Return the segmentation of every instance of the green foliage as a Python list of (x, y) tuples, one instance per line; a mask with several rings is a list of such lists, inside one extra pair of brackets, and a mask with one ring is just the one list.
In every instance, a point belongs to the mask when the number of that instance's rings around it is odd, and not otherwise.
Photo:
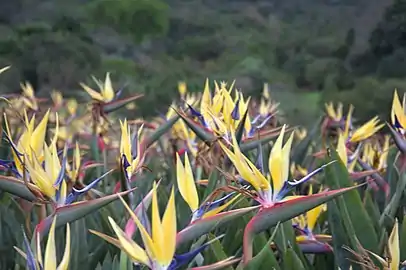
[[(377, 0), (372, 0), (367, 9), (361, 7), (366, 4), (360, 0), (353, 2), (316, 1), (307, 6), (296, 0), (291, 0), (284, 3), (272, 3), (253, 1), (221, 1), (217, 3), (210, 1), (115, 0), (61, 1), (42, 1), (34, 0), (29, 3), (25, 1), (14, 1), (5, 5), (0, 14), (3, 23), (0, 27), (0, 62), (13, 65), (19, 68), (5, 75), (0, 87), (0, 91), (19, 88), (17, 81), (29, 80), (37, 91), (45, 95), (50, 89), (57, 88), (72, 96), (78, 88), (77, 82), (85, 80), (85, 74), (103, 74), (108, 71), (116, 75), (120, 84), (135, 82), (136, 87), (124, 90), (145, 94), (149, 104), (154, 106), (141, 105), (139, 113), (148, 117), (156, 113), (150, 109), (160, 110), (171, 101), (169, 97), (175, 90), (172, 86), (187, 77), (190, 91), (201, 90), (201, 78), (206, 76), (220, 80), (236, 80), (237, 86), (254, 95), (260, 92), (263, 82), (283, 84), (292, 96), (307, 91), (333, 97), (338, 96), (347, 104), (362, 99), (361, 95), (364, 76), (372, 77), (378, 81), (376, 88), (385, 88), (386, 80), (396, 77), (399, 89), (403, 84), (405, 66), (404, 33), (404, 1), (399, 0), (391, 4), (382, 4)], [(306, 105), (284, 110), (288, 120), (295, 121), (299, 112), (308, 115)], [(358, 103), (357, 110), (367, 118), (380, 112)], [(341, 98), (341, 91), (352, 92), (351, 98)]]
[(167, 12), (168, 6), (164, 1), (158, 0), (93, 0), (89, 6), (89, 13), (95, 24), (101, 24), (111, 27), (120, 33), (132, 36), (137, 42), (141, 42), (148, 36), (161, 34), (166, 32), (168, 24)]
[[(97, 67), (100, 63), (100, 54), (90, 38), (86, 36), (80, 28), (75, 29), (66, 25), (57, 24), (52, 28), (47, 24), (43, 23), (23, 25), (15, 28), (11, 35), (0, 38), (0, 54), (9, 62), (19, 70), (19, 75), (22, 81), (29, 81), (35, 89), (41, 88), (45, 85), (51, 85), (59, 89), (64, 90), (72, 88), (77, 88), (77, 83), (73, 83), (74, 80), (79, 81), (84, 80), (84, 73), (89, 73)], [(79, 31), (80, 35), (70, 32), (70, 30)]]

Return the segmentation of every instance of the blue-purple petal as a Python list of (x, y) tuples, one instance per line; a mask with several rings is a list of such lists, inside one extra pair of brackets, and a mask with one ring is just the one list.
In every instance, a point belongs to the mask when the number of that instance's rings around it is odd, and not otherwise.
[(237, 120), (241, 119), (240, 118), (239, 107), (240, 100), (238, 99), (233, 110), (231, 114), (232, 119)]
[(94, 180), (88, 185), (82, 189), (79, 190), (73, 187), (72, 190), (78, 194), (83, 194), (87, 192), (99, 183), (102, 179), (113, 171), (115, 170), (113, 169), (104, 174), (98, 178)]
[(207, 212), (217, 208), (225, 203), (226, 200), (232, 196), (235, 192), (232, 192), (217, 200), (212, 202), (208, 202), (197, 209), (195, 213), (193, 213), (193, 218), (194, 220), (199, 219)]
[(337, 162), (334, 160), (330, 162), (321, 166), (310, 173), (299, 180), (289, 181), (287, 181), (288, 184), (293, 187), (305, 182), (309, 180), (315, 175), (322, 171), (325, 168), (335, 162)]
[(260, 119), (261, 115), (260, 114), (258, 115), (251, 121), (251, 125), (255, 125), (258, 120)]
[(193, 250), (189, 252), (182, 254), (179, 255), (175, 254), (173, 259), (169, 267), (168, 266), (168, 270), (175, 270), (183, 266), (189, 262), (205, 249), (205, 248), (213, 242), (224, 236), (222, 235), (212, 240)]
[(100, 182), (104, 177), (113, 171), (114, 170), (111, 170), (104, 174), (100, 177), (93, 181), (88, 185), (82, 189), (79, 190), (73, 187), (71, 193), (69, 193), (65, 201), (65, 204), (68, 205), (72, 203), (76, 200), (78, 196), (83, 194), (87, 192)]
[(272, 117), (272, 115), (270, 115), (264, 119), (261, 123), (261, 124), (256, 127), (256, 129), (262, 129), (268, 122)]
[[(123, 154), (122, 157), (122, 164), (124, 171), (126, 171), (128, 167), (132, 166), (131, 165), (128, 160), (126, 156)], [(125, 173), (126, 179), (127, 177), (127, 173)], [(128, 178), (127, 180), (129, 180)]]
[(56, 187), (60, 187), (65, 176), (66, 164), (67, 160), (67, 156), (65, 154), (64, 158), (63, 156), (62, 165), (57, 177), (57, 178), (53, 186)]
[(26, 268), (29, 270), (40, 270), (38, 269), (37, 269), (37, 265), (35, 257), (31, 249), (31, 247), (24, 229), (22, 229), (23, 233), (23, 240), (27, 258), (26, 261)]
[(258, 153), (257, 159), (255, 163), (256, 167), (262, 172), (260, 173), (264, 173), (264, 163), (263, 152), (262, 145), (260, 142), (257, 149)]
[(191, 106), (190, 104), (186, 103), (188, 107), (190, 110), (192, 116), (195, 117), (201, 118), (202, 116), (202, 114)]

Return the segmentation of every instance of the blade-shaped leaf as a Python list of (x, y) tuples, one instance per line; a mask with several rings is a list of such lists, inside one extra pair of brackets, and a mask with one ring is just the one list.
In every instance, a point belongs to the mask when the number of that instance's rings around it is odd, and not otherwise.
[[(221, 243), (219, 239), (214, 240), (212, 240), (216, 238), (215, 236), (210, 234), (209, 237), (209, 238), (211, 241), (210, 246), (210, 250), (207, 250), (214, 256), (210, 256), (212, 257), (216, 260), (214, 261), (222, 261), (227, 259), (228, 258), (226, 252), (224, 251), (224, 247)], [(233, 268), (224, 266), (223, 270), (233, 270)]]
[(268, 242), (256, 256), (251, 260), (248, 263), (248, 264), (243, 268), (248, 270), (263, 269), (267, 267), (272, 269), (276, 269), (276, 270), (280, 269), (279, 264), (275, 256), (275, 255), (270, 247), (272, 242), (274, 239), (279, 227), (280, 223), (278, 223), (275, 228), (273, 233), (269, 239)]
[[(344, 195), (344, 196), (337, 201), (337, 205), (339, 208), (341, 216), (344, 220), (344, 225), (346, 229), (346, 234), (351, 235), (354, 233), (364, 248), (373, 252), (377, 252), (378, 242), (378, 237), (373, 226), (373, 223), (366, 209), (359, 193), (357, 190), (352, 190)], [(331, 156), (333, 160), (337, 160), (339, 161), (326, 168), (326, 175), (325, 180), (328, 186), (334, 189), (350, 187), (354, 185), (354, 182), (350, 179), (347, 168), (339, 158), (337, 151), (331, 151)], [(351, 241), (352, 243), (351, 247), (356, 250), (355, 242)]]
[(305, 268), (302, 262), (299, 258), (298, 256), (292, 248), (288, 248), (283, 258), (283, 263), (284, 269), (295, 270), (300, 270), (305, 269)]
[(400, 259), (401, 261), (405, 261), (406, 259), (406, 222), (405, 219), (401, 225), (399, 232), (400, 244), (399, 242), (400, 254)]
[(292, 159), (296, 164), (302, 164), (307, 154), (308, 149), (312, 142), (315, 138), (317, 135), (319, 130), (320, 124), (322, 121), (323, 117), (320, 117), (316, 122), (309, 133), (304, 139), (300, 141), (300, 143), (293, 148), (293, 152)]
[(331, 201), (327, 203), (328, 210), (327, 212), (329, 225), (332, 236), (334, 240), (332, 243), (334, 251), (335, 263), (336, 267), (340, 267), (342, 269), (349, 269), (350, 263), (347, 259), (349, 255), (347, 251), (341, 247), (346, 246), (350, 246), (348, 238), (349, 236), (346, 234), (342, 219), (336, 201)]
[(244, 263), (248, 263), (252, 258), (252, 244), (253, 236), (274, 226), (279, 222), (283, 222), (295, 217), (335, 198), (345, 193), (359, 187), (357, 186), (352, 187), (328, 191), (298, 198), (278, 203), (271, 207), (261, 209), (259, 213), (250, 220), (245, 229), (244, 236), (244, 245), (243, 243), (244, 254), (243, 259)]
[(177, 246), (178, 246), (189, 241), (191, 241), (203, 235), (208, 233), (212, 230), (218, 226), (222, 225), (227, 222), (244, 215), (258, 208), (258, 205), (253, 207), (248, 207), (229, 211), (220, 213), (216, 215), (210, 217), (197, 220), (193, 223), (189, 225), (177, 234)]
[(143, 149), (147, 149), (158, 140), (162, 136), (168, 131), (172, 128), (172, 127), (179, 119), (180, 118), (179, 115), (175, 115), (164, 123), (164, 124), (159, 126), (159, 128), (155, 129), (153, 133), (149, 135), (149, 137), (144, 140), (141, 144), (145, 145), (144, 146)]

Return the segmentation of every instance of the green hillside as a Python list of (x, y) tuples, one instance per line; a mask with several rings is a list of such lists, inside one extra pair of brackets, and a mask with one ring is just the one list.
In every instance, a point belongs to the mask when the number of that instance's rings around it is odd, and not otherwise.
[[(259, 94), (264, 82), (269, 82), (276, 99), (297, 100), (297, 105), (290, 102), (288, 107), (282, 107), (293, 121), (306, 124), (310, 122), (325, 99), (337, 99), (354, 102), (361, 118), (376, 114), (376, 102), (389, 102), (387, 91), (392, 91), (395, 86), (402, 90), (406, 70), (403, 66), (405, 53), (402, 41), (402, 27), (396, 27), (403, 23), (402, 16), (393, 16), (391, 9), (398, 15), (405, 11), (403, 0), (394, 1), (362, 0), (257, 1), (251, 0), (84, 0), (58, 1), (20, 0), (10, 1), (2, 0), (0, 15), (0, 63), (13, 65), (14, 69), (3, 76), (1, 88), (3, 92), (19, 91), (18, 81), (29, 80), (41, 95), (46, 95), (53, 87), (62, 90), (67, 95), (80, 95), (78, 81), (88, 81), (91, 73), (100, 76), (109, 70), (116, 84), (128, 84), (126, 91), (143, 92), (147, 95), (137, 111), (146, 116), (155, 112), (150, 110), (152, 104), (159, 110), (160, 106), (169, 102), (179, 80), (187, 80), (189, 90), (201, 89), (205, 78), (231, 81), (236, 79), (236, 86), (251, 94)], [(364, 94), (368, 94), (368, 102), (360, 101)], [(382, 43), (397, 44), (388, 49)]]

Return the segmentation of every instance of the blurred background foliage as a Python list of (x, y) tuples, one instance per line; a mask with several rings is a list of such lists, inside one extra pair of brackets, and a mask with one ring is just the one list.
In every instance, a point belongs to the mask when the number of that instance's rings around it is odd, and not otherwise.
[(386, 120), (394, 87), (403, 92), (406, 88), (406, 0), (307, 0), (133, 0), (0, 0), (0, 66), (13, 65), (13, 69), (2, 75), (0, 89), (3, 93), (19, 91), (19, 81), (30, 81), (39, 95), (47, 96), (52, 89), (62, 90), (65, 96), (77, 95), (80, 81), (89, 82), (90, 75), (103, 76), (107, 71), (111, 71), (116, 89), (128, 84), (124, 91), (146, 93), (143, 101), (138, 103), (137, 114), (146, 117), (155, 114), (171, 102), (179, 80), (187, 80), (189, 91), (201, 90), (205, 78), (231, 81), (235, 79), (238, 87), (251, 95), (259, 95), (265, 82), (270, 83), (271, 95), (281, 103), (282, 109), (291, 123), (306, 125), (312, 123), (326, 100), (338, 100), (356, 105), (356, 116), (362, 121), (378, 113)]

